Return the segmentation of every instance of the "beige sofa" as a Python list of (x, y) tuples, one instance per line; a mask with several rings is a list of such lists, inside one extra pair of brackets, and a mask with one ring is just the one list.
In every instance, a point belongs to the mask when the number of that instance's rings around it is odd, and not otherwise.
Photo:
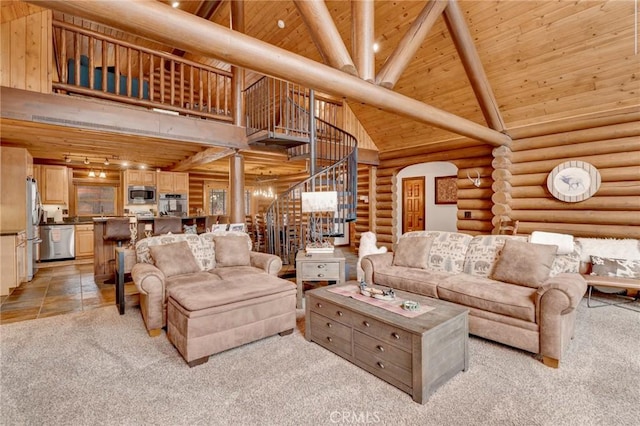
[[(267, 292), (293, 294), (293, 309), (287, 309), (286, 324), (291, 330), (295, 325), (295, 284), (276, 277), (282, 266), (281, 258), (269, 254), (250, 251), (251, 241), (246, 233), (229, 231), (200, 234), (169, 234), (140, 239), (136, 245), (137, 262), (132, 269), (132, 277), (136, 286), (140, 293), (140, 307), (145, 325), (151, 336), (159, 335), (162, 328), (167, 325), (167, 308), (169, 300), (174, 292), (176, 301), (184, 304), (184, 312), (189, 311), (189, 306), (196, 306), (201, 310), (212, 306), (202, 306), (203, 299), (216, 306), (221, 304), (241, 302), (245, 299), (264, 296)], [(238, 239), (249, 248), (239, 250)], [(243, 333), (250, 335), (245, 322)], [(197, 293), (199, 300), (192, 300)], [(264, 283), (270, 284), (266, 290)], [(189, 250), (185, 251), (185, 244)]]
[(580, 247), (577, 243), (573, 252), (565, 254), (556, 254), (557, 246), (529, 244), (526, 236), (483, 235), (474, 237), (463, 233), (431, 231), (407, 232), (399, 240), (395, 253), (376, 254), (363, 257), (362, 264), (366, 282), (394, 288), (456, 303), (469, 309), (469, 329), (472, 334), (541, 355), (544, 364), (557, 368), (565, 349), (573, 336), (576, 317), (576, 308), (588, 286), (579, 272), (580, 260)]

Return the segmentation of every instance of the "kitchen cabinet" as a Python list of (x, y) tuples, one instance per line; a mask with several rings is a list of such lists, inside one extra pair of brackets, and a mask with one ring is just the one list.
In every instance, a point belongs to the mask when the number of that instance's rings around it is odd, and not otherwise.
[(76, 258), (80, 258), (93, 257), (94, 251), (94, 224), (82, 224), (75, 226), (75, 254)]
[(8, 295), (12, 289), (19, 286), (22, 282), (26, 281), (26, 231), (20, 231), (18, 232), (0, 236), (0, 277), (3, 277), (0, 281), (0, 296)]
[(149, 186), (156, 186), (156, 178), (157, 172), (153, 171), (145, 170), (125, 170), (125, 188), (130, 185)]
[(188, 194), (189, 188), (189, 174), (184, 172), (160, 172), (158, 175), (158, 193), (184, 194)]
[(23, 148), (0, 146), (0, 182), (3, 182), (0, 194), (0, 203), (2, 206), (2, 214), (0, 214), (0, 230), (15, 230), (24, 229), (27, 219), (27, 202), (26, 179), (29, 174), (29, 170), (33, 168), (33, 159), (29, 152)]
[(39, 188), (41, 192), (42, 202), (44, 204), (58, 204), (67, 205), (69, 192), (68, 177), (69, 176), (67, 167), (63, 166), (40, 165), (40, 181)]

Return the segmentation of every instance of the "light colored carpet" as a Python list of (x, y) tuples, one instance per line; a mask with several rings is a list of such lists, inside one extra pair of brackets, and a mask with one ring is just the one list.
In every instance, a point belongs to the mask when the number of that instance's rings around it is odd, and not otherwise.
[(414, 403), (409, 396), (315, 344), (305, 341), (301, 332), (303, 321), (293, 335), (272, 337), (213, 356), (206, 364), (190, 369), (163, 334), (155, 339), (147, 337), (138, 309), (128, 309), (126, 315), (119, 317), (115, 307), (0, 326), (1, 339), (0, 424), (95, 425), (99, 424), (218, 425), (413, 424), (430, 425), (638, 425), (640, 421), (640, 314), (615, 307), (588, 309), (584, 300), (579, 309), (576, 335), (559, 370), (547, 368), (530, 354), (474, 337), (470, 338), (470, 366), (468, 372), (461, 372), (436, 392), (424, 406)]

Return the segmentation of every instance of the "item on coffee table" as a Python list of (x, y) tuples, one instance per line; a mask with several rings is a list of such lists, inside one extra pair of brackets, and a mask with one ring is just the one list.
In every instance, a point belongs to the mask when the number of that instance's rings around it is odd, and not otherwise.
[(408, 301), (404, 301), (402, 306), (403, 308), (404, 309), (410, 311), (415, 311), (419, 309), (420, 308), (420, 304), (418, 302), (414, 301), (406, 300)]
[(394, 290), (390, 288), (388, 289), (381, 289), (367, 286), (365, 282), (362, 282), (359, 284), (360, 288), (360, 293), (366, 296), (375, 298), (383, 300), (395, 300), (395, 294)]

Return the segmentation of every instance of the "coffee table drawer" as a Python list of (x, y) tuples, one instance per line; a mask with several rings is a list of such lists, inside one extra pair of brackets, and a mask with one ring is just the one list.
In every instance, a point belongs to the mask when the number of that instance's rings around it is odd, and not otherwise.
[(354, 345), (354, 355), (356, 360), (361, 362), (371, 368), (375, 374), (382, 378), (388, 377), (393, 380), (397, 380), (410, 388), (412, 387), (412, 372), (390, 361), (379, 356), (379, 353), (374, 353), (369, 351), (358, 345)]
[(397, 328), (377, 320), (362, 315), (354, 312), (352, 315), (352, 321), (354, 328), (376, 338), (411, 352), (412, 348), (412, 335), (408, 332)]
[(323, 336), (337, 337), (351, 342), (351, 328), (333, 320), (313, 312), (311, 315), (311, 326), (314, 334), (317, 334)]
[(340, 264), (337, 262), (306, 262), (302, 264), (302, 280), (316, 279), (320, 279), (335, 280), (339, 278), (339, 274)]
[(405, 369), (411, 371), (412, 367), (412, 355), (411, 353), (394, 346), (378, 340), (358, 331), (354, 331), (353, 335), (354, 343), (370, 352), (375, 353), (379, 358)]
[(319, 300), (313, 297), (308, 298), (309, 303), (309, 307), (312, 312), (318, 313), (325, 317), (335, 320), (343, 324), (351, 325), (352, 319), (352, 312), (344, 308), (332, 303), (324, 301)]

